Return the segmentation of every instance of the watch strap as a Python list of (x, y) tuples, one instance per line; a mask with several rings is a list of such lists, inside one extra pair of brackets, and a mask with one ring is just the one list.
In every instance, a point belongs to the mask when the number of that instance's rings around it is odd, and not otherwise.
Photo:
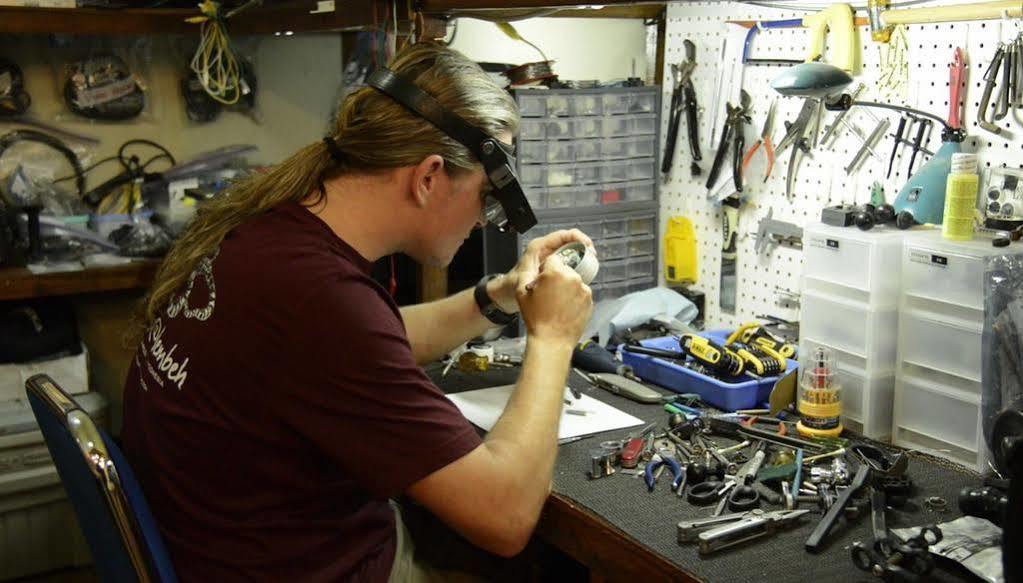
[(481, 314), (494, 324), (501, 325), (507, 325), (515, 321), (517, 314), (510, 314), (501, 310), (496, 303), (492, 300), (487, 292), (487, 286), (488, 282), (500, 276), (496, 274), (490, 274), (483, 277), (477, 284), (474, 290), (474, 298), (480, 310)]

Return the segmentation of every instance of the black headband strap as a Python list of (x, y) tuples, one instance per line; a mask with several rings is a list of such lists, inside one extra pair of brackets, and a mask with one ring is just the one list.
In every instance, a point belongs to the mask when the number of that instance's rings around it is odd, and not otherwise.
[(337, 142), (332, 136), (323, 137), (323, 142), (326, 147), (328, 152), (333, 160), (337, 163), (341, 163), (345, 157)]
[(367, 78), (368, 85), (395, 99), (402, 105), (430, 122), (474, 153), (481, 161), (485, 155), (481, 149), (484, 142), (492, 138), (456, 114), (448, 111), (432, 96), (409, 81), (399, 76), (389, 69), (380, 67)]

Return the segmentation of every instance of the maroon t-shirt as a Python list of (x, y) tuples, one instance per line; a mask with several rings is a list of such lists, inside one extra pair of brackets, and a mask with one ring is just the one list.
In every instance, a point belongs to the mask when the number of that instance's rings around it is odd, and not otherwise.
[(385, 581), (392, 565), (396, 539), (393, 516), (387, 500), (402, 493), (411, 484), (470, 452), (481, 443), (476, 431), (415, 363), (398, 308), (384, 289), (369, 277), (371, 264), (337, 236), (318, 217), (293, 202), (249, 220), (226, 237), (214, 257), (204, 260), (150, 328), (134, 357), (125, 387), (123, 436), (126, 453), (136, 471), (181, 581)]

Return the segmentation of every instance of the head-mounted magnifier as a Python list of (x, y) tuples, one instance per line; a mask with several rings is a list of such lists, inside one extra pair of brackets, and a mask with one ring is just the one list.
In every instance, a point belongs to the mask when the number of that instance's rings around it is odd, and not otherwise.
[(466, 147), (480, 160), (493, 187), (493, 191), (488, 195), (497, 202), (484, 201), (484, 214), (487, 220), (503, 231), (509, 226), (519, 233), (524, 233), (538, 222), (523, 192), (513, 168), (514, 159), (503, 144), (455, 114), (445, 110), (435, 98), (387, 68), (381, 68), (372, 73), (366, 81), (369, 86), (387, 95), (411, 111), (430, 122), (442, 131)]

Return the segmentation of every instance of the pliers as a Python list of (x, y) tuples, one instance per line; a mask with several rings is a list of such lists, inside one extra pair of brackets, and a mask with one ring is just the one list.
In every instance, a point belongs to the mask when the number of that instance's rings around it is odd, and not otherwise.
[(775, 150), (771, 138), (774, 118), (777, 102), (776, 98), (771, 104), (765, 119), (760, 138), (754, 144), (748, 151), (745, 156), (742, 163), (742, 168), (744, 175), (751, 160), (762, 144), (768, 162), (763, 182), (767, 182), (772, 172), (775, 155)]
[(795, 121), (791, 123), (786, 122), (787, 133), (776, 149), (776, 155), (780, 155), (791, 146), (793, 148), (790, 158), (786, 183), (786, 194), (788, 198), (792, 198), (796, 173), (800, 162), (804, 154), (808, 153), (815, 144), (822, 111), (823, 103), (820, 99), (812, 98), (807, 98)]
[(650, 461), (645, 468), (644, 476), (648, 491), (652, 492), (655, 484), (654, 472), (663, 465), (667, 465), (670, 469), (673, 475), (672, 490), (680, 492), (684, 489), (684, 485), (686, 477), (686, 473), (678, 463), (672, 457), (663, 457), (659, 456)]
[(683, 108), (686, 112), (688, 137), (693, 160), (690, 169), (693, 176), (701, 175), (701, 169), (697, 162), (703, 159), (699, 148), (696, 94), (695, 89), (691, 76), (696, 66), (695, 59), (695, 46), (693, 42), (687, 39), (684, 43), (686, 54), (686, 60), (677, 65), (671, 64), (674, 86), (672, 95), (668, 130), (661, 170), (664, 175), (670, 173)]
[(742, 158), (745, 148), (743, 125), (750, 123), (749, 113), (752, 99), (745, 90), (741, 90), (740, 99), (740, 105), (733, 107), (730, 103), (726, 104), (727, 115), (718, 148), (706, 184), (708, 191), (712, 190), (724, 161), (730, 141), (732, 142), (732, 170), (734, 186), (739, 193), (743, 192), (742, 179)]

